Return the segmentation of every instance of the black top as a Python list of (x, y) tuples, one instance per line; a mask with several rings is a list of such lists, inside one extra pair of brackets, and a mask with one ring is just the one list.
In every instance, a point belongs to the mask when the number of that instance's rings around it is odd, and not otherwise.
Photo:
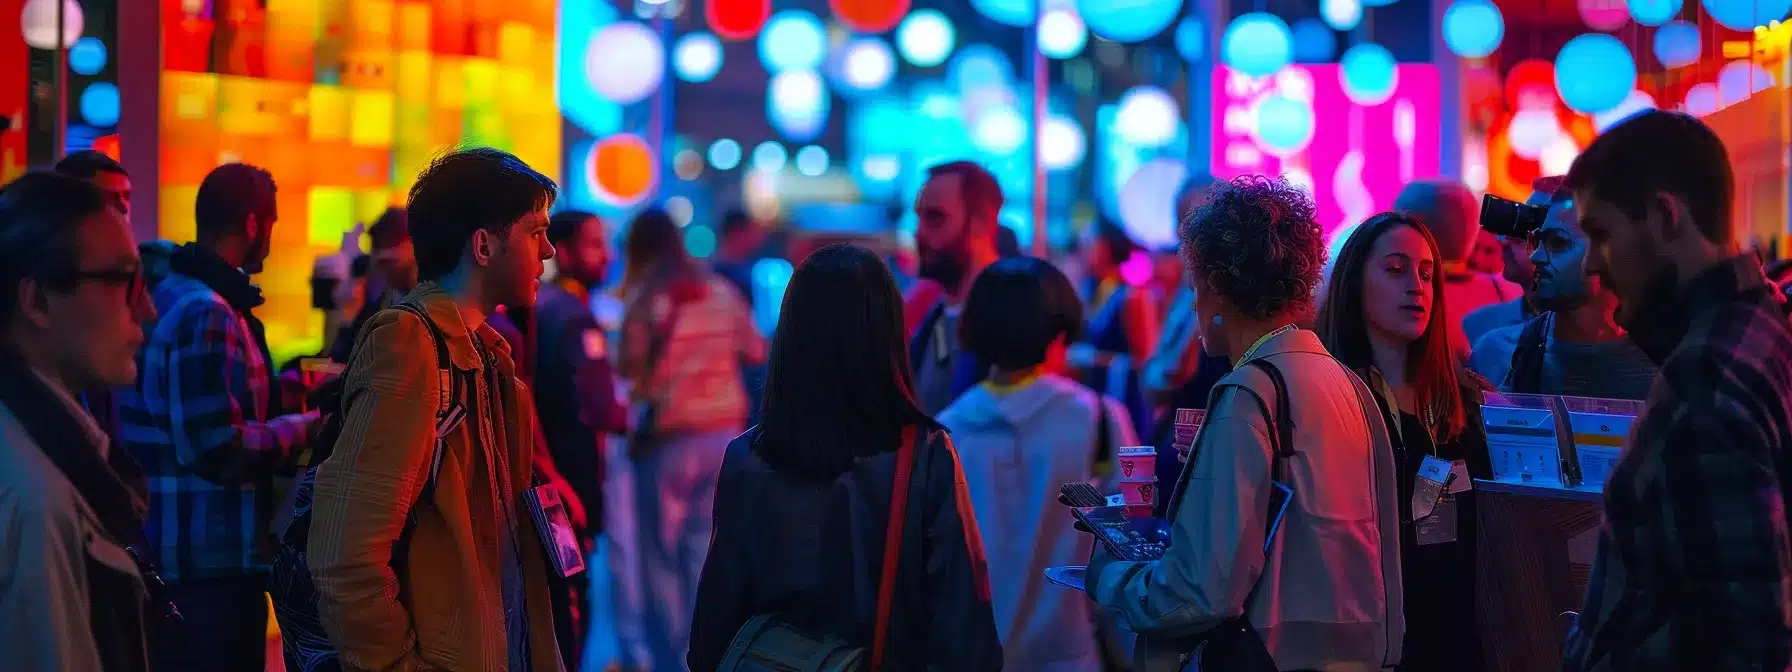
[[(738, 629), (757, 614), (772, 613), (809, 632), (834, 634), (866, 648), (871, 643), (896, 453), (888, 452), (859, 460), (851, 470), (826, 483), (801, 480), (774, 470), (750, 449), (755, 428), (730, 443), (719, 478), (712, 543), (701, 576), (691, 628), (690, 669), (703, 672), (716, 669)], [(984, 558), (957, 456), (940, 432), (919, 453), (911, 484), (886, 663), (890, 669), (995, 670), (1002, 668), (1002, 651), (994, 620)]]

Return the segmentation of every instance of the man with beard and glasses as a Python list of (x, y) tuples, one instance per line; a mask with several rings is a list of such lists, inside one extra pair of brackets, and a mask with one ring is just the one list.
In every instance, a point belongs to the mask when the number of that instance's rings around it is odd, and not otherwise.
[(998, 218), (1004, 199), (1000, 185), (989, 171), (970, 161), (955, 161), (934, 166), (913, 207), (917, 216), (915, 238), (920, 277), (936, 282), (942, 291), (911, 336), (910, 353), (915, 373), (916, 395), (926, 413), (937, 413), (986, 376), (988, 369), (963, 352), (957, 337), (959, 310), (972, 281), (981, 270), (998, 260)]
[(1550, 206), (1548, 218), (1534, 236), (1535, 248), (1526, 263), (1534, 267), (1533, 302), (1544, 312), (1526, 323), (1497, 329), (1475, 342), (1471, 362), (1475, 370), (1507, 392), (1641, 400), (1646, 397), (1656, 372), (1656, 364), (1632, 343), (1612, 318), (1618, 300), (1598, 278), (1584, 273), (1589, 243), (1574, 214), (1572, 194), (1561, 188), (1562, 179), (1539, 183), (1540, 199), (1532, 199)]
[(1604, 490), (1604, 518), (1583, 609), (1566, 646), (1564, 670), (1783, 670), (1792, 664), (1792, 615), (1787, 608), (1788, 585), (1792, 585), (1792, 537), (1787, 521), (1786, 480), (1792, 473), (1792, 337), (1779, 293), (1765, 278), (1759, 261), (1738, 245), (1733, 167), (1720, 138), (1699, 120), (1681, 113), (1649, 110), (1606, 131), (1575, 162), (1567, 178), (1576, 214), (1589, 242), (1585, 269), (1618, 296), (1617, 322), (1661, 369)]

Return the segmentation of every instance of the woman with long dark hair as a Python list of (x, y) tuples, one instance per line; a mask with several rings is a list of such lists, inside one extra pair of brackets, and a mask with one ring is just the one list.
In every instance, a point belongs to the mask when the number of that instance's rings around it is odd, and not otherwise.
[[(1431, 233), (1416, 221), (1402, 214), (1384, 213), (1370, 218), (1355, 230), (1340, 251), (1316, 328), (1328, 351), (1370, 383), (1395, 448), (1399, 497), (1402, 568), (1407, 620), (1402, 669), (1415, 671), (1472, 669), (1480, 665), (1480, 647), (1474, 620), (1475, 515), (1468, 479), (1492, 477), (1479, 407), (1484, 381), (1460, 368), (1450, 349), (1439, 249)], [(1419, 472), (1428, 457), (1452, 464), (1457, 476), (1446, 494), (1426, 503), (1412, 501)]]
[(1153, 410), (1140, 388), (1140, 374), (1156, 345), (1160, 323), (1155, 298), (1149, 287), (1135, 286), (1124, 277), (1122, 268), (1143, 249), (1118, 223), (1101, 217), (1090, 228), (1085, 258), (1091, 282), (1088, 320), (1083, 343), (1072, 354), (1073, 364), (1081, 368), (1083, 381), (1095, 389), (1121, 400), (1126, 406), (1135, 427), (1149, 427)]
[(632, 459), (638, 553), (645, 594), (643, 620), (654, 669), (677, 670), (689, 642), (688, 618), (695, 603), (696, 582), (711, 536), (709, 512), (715, 495), (716, 479), (728, 442), (745, 427), (749, 406), (741, 380), (741, 363), (763, 361), (765, 347), (744, 301), (728, 281), (712, 273), (686, 252), (679, 228), (663, 210), (649, 208), (633, 220), (625, 242), (624, 313), (616, 371), (631, 384), (634, 409), (627, 449)]
[(692, 670), (716, 670), (741, 627), (757, 615), (770, 615), (807, 632), (832, 635), (861, 646), (871, 645), (898, 451), (909, 428), (923, 440), (915, 455), (903, 527), (885, 661), (889, 669), (995, 670), (1002, 664), (982, 546), (955, 450), (943, 429), (922, 411), (913, 396), (900, 297), (889, 270), (874, 252), (849, 244), (833, 244), (812, 253), (790, 278), (772, 347), (761, 423), (729, 444), (714, 508), (715, 533), (699, 586), (688, 661)]

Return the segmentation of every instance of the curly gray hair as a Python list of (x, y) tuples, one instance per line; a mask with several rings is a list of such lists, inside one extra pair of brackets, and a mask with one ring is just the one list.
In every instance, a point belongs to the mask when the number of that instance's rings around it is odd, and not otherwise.
[(1320, 226), (1315, 221), (1316, 208), (1309, 195), (1282, 179), (1259, 176), (1242, 176), (1215, 184), (1196, 208), (1183, 219), (1179, 228), (1182, 258), (1200, 285), (1249, 318), (1264, 320), (1286, 316), (1301, 322), (1313, 311), (1315, 293), (1327, 255)]

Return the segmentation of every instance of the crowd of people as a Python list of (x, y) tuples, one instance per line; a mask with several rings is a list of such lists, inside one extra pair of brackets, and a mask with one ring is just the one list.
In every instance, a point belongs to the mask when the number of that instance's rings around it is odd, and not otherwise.
[[(724, 217), (721, 257), (695, 260), (670, 216), (649, 208), (628, 221), (618, 256), (603, 218), (556, 207), (556, 183), (498, 149), (460, 149), (437, 158), (398, 207), (352, 235), (312, 282), (327, 334), (318, 356), (277, 364), (257, 315), (260, 273), (278, 222), (275, 176), (243, 163), (214, 169), (196, 194), (194, 243), (133, 240), (128, 174), (105, 156), (85, 151), (0, 188), (0, 640), (11, 670), (263, 670), (271, 593), (288, 669), (747, 670), (759, 660), (834, 652), (875, 669), (1014, 670), (1472, 670), (1483, 664), (1475, 480), (1493, 477), (1481, 408), (1489, 394), (1522, 392), (1646, 401), (1609, 484), (1586, 604), (1563, 644), (1569, 670), (1782, 669), (1792, 665), (1792, 548), (1782, 480), (1792, 473), (1792, 336), (1783, 292), (1740, 238), (1729, 157), (1712, 131), (1685, 114), (1649, 111), (1608, 130), (1563, 175), (1538, 181), (1529, 203), (1545, 214), (1533, 233), (1493, 236), (1466, 186), (1436, 179), (1409, 184), (1393, 207), (1326, 239), (1308, 194), (1275, 177), (1190, 181), (1175, 201), (1180, 245), (1150, 251), (1110, 221), (1095, 222), (1073, 256), (1050, 260), (1021, 255), (997, 220), (1005, 196), (989, 171), (963, 160), (933, 167), (914, 204), (916, 281), (882, 252), (852, 243), (825, 244), (795, 266), (769, 343), (754, 326), (751, 260), (765, 238), (750, 217)], [(1121, 448), (1155, 447), (1157, 506), (1172, 540), (1161, 559), (1120, 560), (1076, 527), (1058, 492), (1066, 482), (1111, 486)], [(1205, 421), (1185, 459), (1172, 445), (1175, 409), (1205, 409)], [(1082, 593), (1047, 582), (1047, 567), (1087, 565)], [(1435, 493), (1419, 477), (1437, 466), (1456, 475)]]

